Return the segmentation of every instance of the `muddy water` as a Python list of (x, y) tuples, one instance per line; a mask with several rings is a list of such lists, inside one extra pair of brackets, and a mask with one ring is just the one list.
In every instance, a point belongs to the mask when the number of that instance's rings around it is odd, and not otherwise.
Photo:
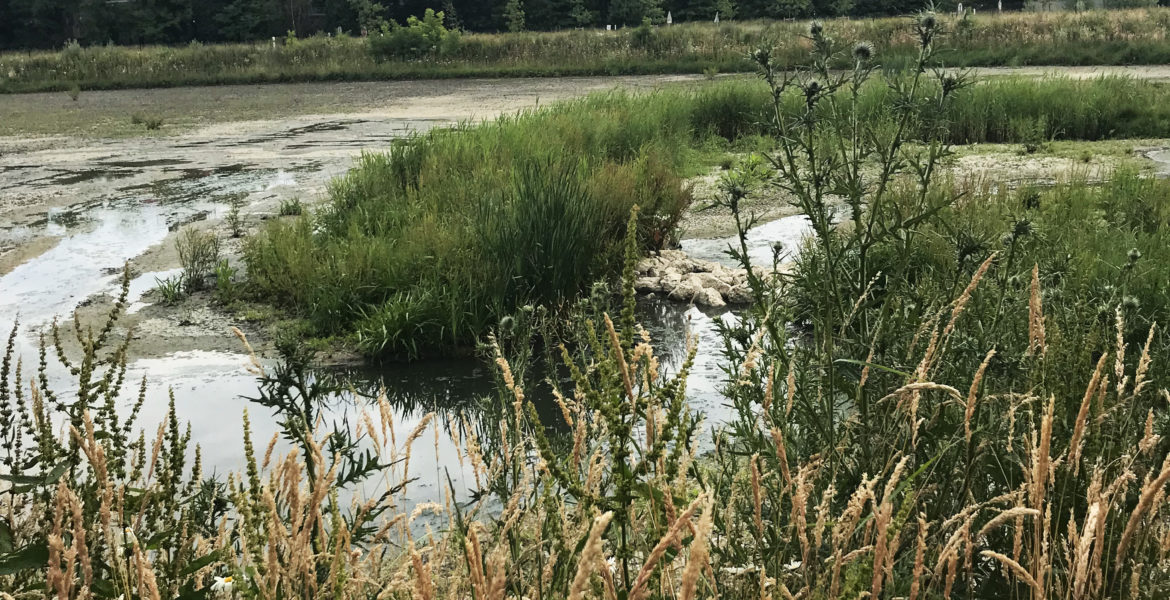
[[(66, 316), (90, 298), (115, 292), (121, 266), (130, 260), (135, 268), (130, 291), (130, 313), (145, 309), (157, 280), (177, 275), (174, 259), (159, 250), (173, 243), (175, 232), (185, 224), (220, 220), (235, 202), (254, 220), (273, 212), (280, 202), (296, 196), (311, 201), (323, 192), (329, 180), (349, 168), (355, 155), (362, 150), (383, 148), (391, 140), (450, 122), (422, 119), (303, 118), (226, 130), (223, 126), (175, 138), (94, 142), (78, 149), (53, 146), (0, 156), (0, 261), (0, 306), (0, 330), (7, 331), (18, 318), (22, 329), (16, 350), (28, 362), (35, 360), (37, 337), (55, 317)], [(202, 447), (205, 469), (221, 473), (241, 467), (242, 456), (240, 414), (249, 407), (255, 436), (262, 445), (278, 428), (266, 410), (243, 399), (256, 394), (257, 384), (242, 353), (177, 347), (162, 357), (137, 359), (130, 365), (129, 382), (146, 375), (151, 383), (140, 423), (149, 429), (165, 417), (168, 393), (173, 392), (180, 417), (190, 422), (193, 440)], [(473, 428), (496, 428), (479, 410), (479, 400), (492, 392), (492, 373), (476, 360), (436, 362), (349, 373), (358, 389), (374, 390), (384, 385), (396, 409), (395, 427), (407, 433), (429, 412), (436, 411), (438, 436), (423, 436), (410, 464), (420, 479), (410, 490), (407, 501), (440, 500), (448, 474), (466, 492), (465, 472), (447, 432), (466, 423)], [(728, 416), (719, 393), (723, 375), (718, 366), (716, 319), (735, 317), (674, 304), (647, 303), (640, 309), (669, 370), (683, 360), (687, 332), (696, 337), (700, 349), (688, 387), (690, 402), (715, 424)], [(775, 242), (790, 251), (798, 247), (803, 233), (802, 220), (789, 218), (759, 226), (748, 238), (752, 256), (760, 264), (771, 260)], [(722, 253), (729, 240), (689, 240), (683, 247), (701, 257), (726, 261)], [(342, 397), (333, 403), (328, 420), (357, 420), (364, 398)], [(70, 377), (61, 367), (50, 366), (50, 380), (58, 393), (68, 392)]]
[[(160, 250), (170, 245), (177, 230), (186, 224), (221, 219), (235, 202), (254, 223), (282, 201), (296, 196), (311, 202), (333, 177), (344, 172), (361, 149), (385, 147), (390, 141), (446, 122), (430, 120), (295, 119), (270, 126), (243, 126), (233, 135), (217, 130), (165, 139), (97, 141), (79, 148), (35, 147), (0, 156), (0, 257), (12, 256), (9, 267), (0, 271), (0, 328), (7, 332), (18, 318), (23, 332), (15, 350), (29, 362), (35, 361), (37, 337), (55, 317), (67, 318), (74, 309), (94, 296), (115, 292), (123, 263), (135, 260), (136, 276), (130, 285), (130, 313), (146, 307), (143, 297), (160, 280), (177, 274), (174, 264)], [(173, 390), (180, 414), (191, 422), (194, 440), (202, 446), (207, 465), (222, 472), (239, 466), (241, 455), (239, 415), (248, 404), (239, 397), (256, 393), (256, 379), (245, 370), (242, 354), (182, 349), (162, 358), (138, 360), (131, 365), (130, 381), (147, 374), (152, 384), (141, 422), (150, 429), (165, 416), (167, 391)], [(256, 436), (264, 441), (275, 432), (275, 423), (260, 410), (252, 409)], [(50, 364), (50, 377), (59, 394), (68, 390), (70, 379), (61, 367)], [(410, 415), (404, 415), (398, 426), (411, 428)]]

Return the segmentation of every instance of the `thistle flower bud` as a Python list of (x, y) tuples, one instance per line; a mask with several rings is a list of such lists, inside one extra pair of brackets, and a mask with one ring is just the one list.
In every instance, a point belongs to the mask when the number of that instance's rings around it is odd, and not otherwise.
[(940, 77), (940, 84), (942, 89), (942, 93), (944, 97), (948, 96), (955, 91), (962, 87), (963, 83), (959, 77), (948, 73)]
[(749, 58), (754, 62), (762, 67), (766, 67), (770, 64), (771, 58), (771, 50), (765, 46), (761, 46), (750, 53)]
[(1132, 248), (1128, 253), (1128, 258), (1130, 262), (1137, 262), (1141, 258), (1142, 254), (1137, 248)]
[(867, 41), (863, 41), (856, 44), (853, 49), (852, 54), (855, 60), (859, 62), (867, 62), (873, 58), (875, 50), (873, 44)]
[(937, 18), (934, 12), (930, 11), (925, 11), (920, 14), (918, 18), (918, 26), (924, 30), (932, 31), (938, 26)]
[(823, 34), (823, 24), (819, 21), (812, 21), (809, 26), (809, 34), (814, 37), (817, 37)]
[(803, 89), (807, 105), (811, 108), (815, 103), (823, 88), (819, 82), (815, 80), (808, 83)]

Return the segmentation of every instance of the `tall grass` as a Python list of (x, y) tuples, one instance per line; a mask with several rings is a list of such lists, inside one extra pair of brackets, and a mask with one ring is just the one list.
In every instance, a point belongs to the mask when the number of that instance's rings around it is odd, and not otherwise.
[(332, 184), (329, 201), (319, 214), (271, 225), (249, 242), (246, 252), (250, 282), (267, 298), (280, 302), (308, 319), (320, 334), (356, 333), (358, 345), (369, 354), (412, 357), (472, 345), (476, 337), (524, 304), (565, 306), (592, 283), (614, 272), (627, 214), (635, 203), (643, 208), (638, 238), (645, 249), (666, 245), (690, 197), (680, 178), (697, 151), (703, 105), (680, 96), (664, 96), (654, 106), (617, 95), (595, 97), (546, 110), (507, 117), (487, 125), (437, 132), (395, 145), (387, 154), (364, 154), (357, 168)]
[[(0, 53), (0, 92), (65, 91), (72, 88), (95, 89), (306, 81), (403, 79), (490, 76), (541, 76), (727, 72), (751, 71), (754, 67), (746, 55), (760, 45), (781, 40), (775, 59), (784, 64), (801, 64), (808, 50), (807, 42), (799, 39), (807, 23), (752, 21), (717, 25), (693, 23), (655, 29), (650, 36), (635, 36), (635, 30), (462, 35), (457, 46), (445, 49), (442, 55), (415, 60), (377, 60), (365, 40), (343, 36), (285, 40), (247, 44), (192, 44), (182, 47), (71, 47), (59, 52)], [(947, 66), (1096, 65), (1163, 64), (1170, 62), (1170, 43), (1164, 34), (1170, 23), (1170, 9), (1152, 9), (1066, 13), (1030, 13), (984, 14), (963, 19), (939, 16), (950, 35), (941, 60)], [(826, 22), (827, 31), (841, 38), (874, 42), (887, 68), (900, 69), (912, 64), (916, 45), (903, 17), (875, 19), (836, 19)]]

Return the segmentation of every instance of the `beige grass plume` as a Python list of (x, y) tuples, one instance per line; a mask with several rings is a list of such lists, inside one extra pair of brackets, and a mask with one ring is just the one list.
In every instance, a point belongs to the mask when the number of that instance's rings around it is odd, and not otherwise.
[(570, 588), (569, 600), (582, 600), (594, 568), (604, 563), (603, 556), (604, 532), (615, 515), (611, 510), (595, 518), (585, 545), (578, 562), (577, 570)]

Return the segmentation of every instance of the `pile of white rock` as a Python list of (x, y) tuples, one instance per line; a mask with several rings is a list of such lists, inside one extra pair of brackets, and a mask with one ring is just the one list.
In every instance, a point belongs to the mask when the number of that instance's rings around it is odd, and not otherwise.
[(645, 294), (664, 295), (672, 300), (714, 308), (752, 303), (752, 295), (747, 279), (747, 271), (741, 268), (733, 268), (709, 261), (694, 259), (680, 250), (663, 250), (660, 254), (643, 259), (637, 266), (636, 291)]

